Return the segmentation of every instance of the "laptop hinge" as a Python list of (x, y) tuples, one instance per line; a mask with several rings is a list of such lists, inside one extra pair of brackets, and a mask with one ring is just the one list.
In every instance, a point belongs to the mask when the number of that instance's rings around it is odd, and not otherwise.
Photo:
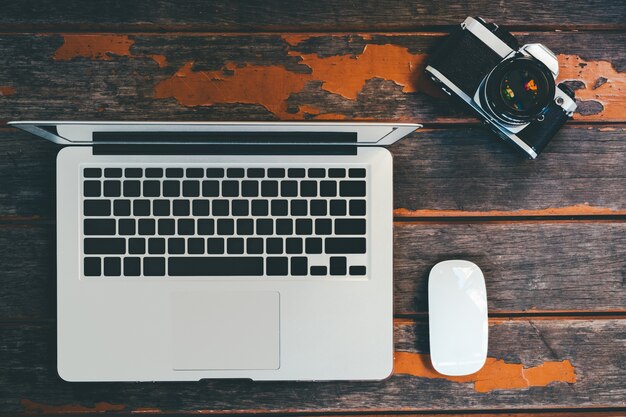
[(122, 145), (112, 144), (93, 144), (93, 155), (357, 155), (357, 145), (296, 145), (262, 144), (249, 145), (237, 144), (161, 144), (157, 145), (151, 144), (126, 144)]
[(190, 131), (158, 131), (142, 132), (106, 131), (104, 132), (93, 132), (92, 137), (93, 143), (122, 144), (160, 143), (175, 144), (256, 144), (287, 144), (304, 145), (309, 144), (313, 145), (328, 144), (357, 144), (357, 132), (335, 132), (331, 131), (323, 132), (299, 131), (210, 131), (206, 132)]

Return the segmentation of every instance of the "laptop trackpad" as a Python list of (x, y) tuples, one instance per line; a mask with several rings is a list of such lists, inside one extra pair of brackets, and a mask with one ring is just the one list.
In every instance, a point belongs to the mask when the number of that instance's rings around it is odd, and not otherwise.
[(267, 291), (234, 291), (232, 292), (176, 292), (171, 294), (172, 322), (172, 338), (173, 370), (230, 370), (279, 369), (279, 293)]

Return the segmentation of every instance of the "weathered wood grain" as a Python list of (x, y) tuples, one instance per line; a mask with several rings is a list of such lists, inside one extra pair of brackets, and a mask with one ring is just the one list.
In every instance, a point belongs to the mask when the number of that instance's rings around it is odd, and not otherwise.
[(224, 2), (216, 1), (187, 1), (182, 3), (166, 1), (137, 1), (127, 2), (118, 0), (106, 2), (70, 0), (59, 3), (51, 0), (8, 2), (3, 5), (0, 23), (7, 30), (28, 30), (46, 28), (97, 30), (104, 28), (110, 30), (231, 30), (239, 31), (261, 30), (411, 30), (424, 27), (457, 24), (469, 15), (480, 15), (503, 24), (527, 28), (624, 28), (626, 10), (622, 2), (574, 2), (562, 0), (545, 2), (535, 0), (509, 1), (504, 5), (497, 6), (485, 1), (464, 2), (459, 0), (447, 2), (443, 8), (425, 0), (408, 2), (399, 0), (371, 1), (359, 2), (357, 7), (353, 2), (337, 0), (325, 0), (316, 2), (288, 3), (275, 0), (259, 2), (239, 1)]
[[(429, 270), (440, 260), (459, 258), (474, 261), (483, 269), (486, 279), (490, 313), (496, 315), (557, 313), (561, 314), (626, 313), (626, 223), (576, 222), (453, 223), (443, 224), (396, 222), (395, 227), (394, 254), (394, 308), (397, 315), (425, 314), (427, 310), (427, 284)], [(55, 233), (53, 224), (5, 224), (0, 227), (0, 265), (4, 266), (0, 278), (0, 320), (52, 320), (56, 315)]]
[[(4, 71), (0, 83), (0, 123), (15, 119), (265, 120), (276, 119), (316, 120), (330, 119), (395, 120), (428, 123), (477, 122), (466, 110), (441, 95), (423, 75), (423, 67), (432, 46), (442, 39), (443, 33), (229, 34), (5, 34), (0, 37), (0, 64)], [(622, 32), (542, 32), (519, 35), (522, 42), (543, 42), (559, 54), (562, 80), (567, 80), (576, 90), (581, 100), (574, 122), (626, 121), (626, 34)]]
[(491, 410), (588, 407), (626, 407), (626, 359), (625, 354), (626, 320), (560, 320), (538, 321), (515, 320), (492, 323), (490, 327), (490, 368), (463, 382), (458, 378), (443, 378), (433, 373), (428, 361), (427, 326), (425, 322), (399, 321), (396, 325), (396, 374), (383, 382), (254, 383), (249, 381), (205, 381), (198, 383), (64, 383), (56, 374), (54, 325), (20, 326), (7, 325), (0, 327), (0, 408), (5, 413), (21, 413), (25, 414), (109, 411), (130, 413), (150, 410), (157, 413), (178, 412), (212, 413), (221, 411), (249, 413), (258, 412), (372, 412), (456, 410)]
[[(482, 127), (421, 130), (389, 148), (394, 156), (394, 204), (397, 216), (425, 217), (474, 216), (545, 216), (626, 215), (626, 131), (624, 125), (579, 126), (571, 125), (564, 128), (536, 161), (528, 161), (519, 156), (506, 144), (493, 137)], [(14, 218), (37, 217), (48, 219), (54, 218), (55, 174), (55, 156), (58, 148), (28, 134), (11, 129), (0, 130), (0, 218)]]

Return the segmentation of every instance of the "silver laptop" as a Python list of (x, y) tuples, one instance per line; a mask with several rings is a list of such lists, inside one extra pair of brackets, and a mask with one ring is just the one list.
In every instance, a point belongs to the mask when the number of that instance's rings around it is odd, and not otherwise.
[(392, 288), (392, 156), (381, 146), (392, 144), (420, 126), (415, 124), (363, 123), (208, 123), (70, 122), (30, 121), (9, 124), (65, 146), (57, 156), (58, 374), (67, 381), (184, 381), (208, 378), (247, 378), (255, 380), (373, 380), (387, 378), (393, 367)]

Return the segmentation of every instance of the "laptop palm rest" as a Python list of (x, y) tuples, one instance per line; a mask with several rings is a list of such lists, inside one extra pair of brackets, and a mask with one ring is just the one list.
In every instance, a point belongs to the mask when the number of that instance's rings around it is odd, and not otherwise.
[(279, 293), (268, 291), (233, 291), (229, 292), (174, 292), (171, 296), (172, 328), (171, 349), (173, 370), (274, 370), (280, 367), (279, 334), (280, 322)]

